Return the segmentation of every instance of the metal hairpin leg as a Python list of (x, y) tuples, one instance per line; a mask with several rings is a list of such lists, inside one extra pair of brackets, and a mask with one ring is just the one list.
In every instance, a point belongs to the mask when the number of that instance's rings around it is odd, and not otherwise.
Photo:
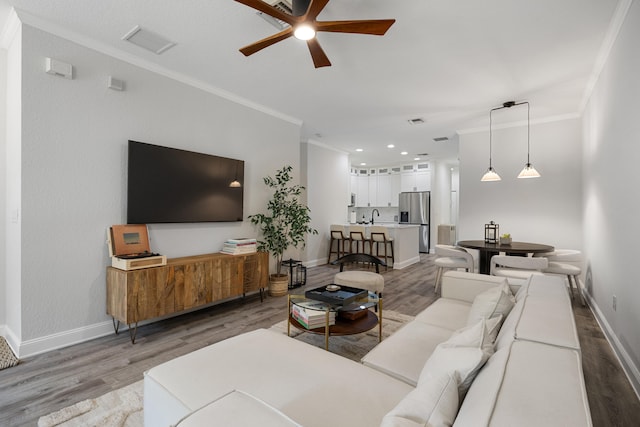
[[(135, 338), (136, 340), (138, 322), (135, 322), (132, 329), (132, 324), (128, 324), (130, 337), (132, 344), (135, 344)], [(115, 334), (118, 335), (119, 333), (120, 321), (115, 319), (116, 318), (112, 317), (113, 327), (114, 325)]]

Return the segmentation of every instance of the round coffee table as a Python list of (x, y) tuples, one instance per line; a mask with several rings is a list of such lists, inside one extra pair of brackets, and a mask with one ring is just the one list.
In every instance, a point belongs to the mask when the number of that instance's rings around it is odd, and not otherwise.
[[(325, 350), (329, 349), (329, 336), (336, 336), (353, 335), (366, 332), (378, 325), (379, 329), (379, 342), (382, 338), (382, 298), (373, 292), (368, 292), (366, 296), (362, 297), (345, 307), (339, 305), (307, 298), (304, 294), (304, 288), (300, 291), (290, 293), (288, 297), (288, 320), (287, 333), (290, 337), (291, 325), (302, 331), (325, 336)], [(324, 325), (308, 329), (296, 320), (291, 313), (293, 305), (311, 312), (321, 312), (324, 316)], [(378, 307), (378, 314), (371, 311), (372, 307)], [(335, 315), (335, 323), (329, 326), (330, 320)]]

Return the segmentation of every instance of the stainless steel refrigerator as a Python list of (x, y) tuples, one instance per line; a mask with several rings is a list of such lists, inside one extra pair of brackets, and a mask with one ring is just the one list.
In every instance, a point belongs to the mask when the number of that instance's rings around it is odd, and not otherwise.
[(430, 211), (430, 191), (424, 191), (422, 192), (403, 192), (399, 194), (399, 219), (401, 224), (415, 224), (420, 226), (419, 243), (419, 252), (428, 253), (430, 245), (429, 237)]

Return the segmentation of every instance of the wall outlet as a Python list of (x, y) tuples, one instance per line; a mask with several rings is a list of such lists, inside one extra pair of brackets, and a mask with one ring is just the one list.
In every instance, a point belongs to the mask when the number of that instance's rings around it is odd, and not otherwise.
[(617, 296), (615, 295), (613, 295), (612, 302), (612, 306), (614, 311), (618, 310), (617, 309)]

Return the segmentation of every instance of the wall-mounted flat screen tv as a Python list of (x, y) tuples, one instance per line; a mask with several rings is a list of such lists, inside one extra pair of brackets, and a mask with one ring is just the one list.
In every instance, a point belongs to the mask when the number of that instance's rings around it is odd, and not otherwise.
[(229, 186), (233, 180), (244, 183), (244, 161), (133, 141), (129, 141), (128, 156), (127, 223), (132, 224), (205, 222), (234, 222), (243, 220), (243, 186)]

